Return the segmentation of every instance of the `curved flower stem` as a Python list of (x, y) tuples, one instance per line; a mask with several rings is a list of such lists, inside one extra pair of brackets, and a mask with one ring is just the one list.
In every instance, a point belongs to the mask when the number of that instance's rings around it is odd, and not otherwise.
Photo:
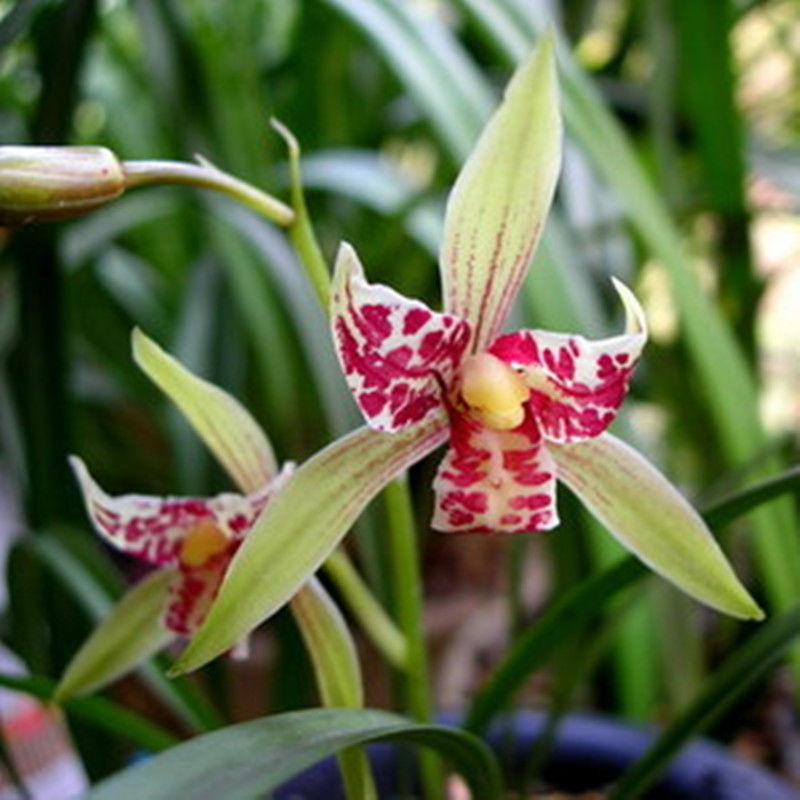
[[(392, 574), (392, 586), (396, 612), (401, 629), (405, 635), (408, 647), (404, 686), (407, 710), (417, 721), (430, 721), (432, 713), (422, 609), (423, 595), (416, 530), (410, 493), (405, 477), (391, 482), (383, 492), (387, 515)], [(430, 800), (442, 797), (443, 782), (440, 761), (431, 753), (423, 751), (419, 755), (421, 778), (425, 797)]]
[(198, 164), (164, 160), (123, 161), (122, 166), (126, 188), (158, 184), (180, 184), (209, 189), (226, 194), (254, 210), (282, 227), (291, 227), (295, 221), (295, 214), (289, 206), (255, 187), (224, 172), (205, 159), (199, 158)]
[(294, 212), (294, 220), (289, 226), (289, 235), (313, 286), (323, 310), (328, 313), (330, 302), (330, 272), (315, 235), (305, 201), (300, 170), (300, 150), (298, 142), (290, 130), (273, 117), (271, 125), (286, 143), (289, 161), (291, 199)]

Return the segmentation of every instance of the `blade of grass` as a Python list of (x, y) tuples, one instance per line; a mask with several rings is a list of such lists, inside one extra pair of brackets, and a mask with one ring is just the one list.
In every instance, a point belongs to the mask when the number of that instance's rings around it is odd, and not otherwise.
[(626, 772), (609, 794), (609, 800), (632, 800), (641, 796), (668, 765), (677, 752), (693, 737), (706, 730), (741, 698), (751, 687), (765, 676), (784, 656), (788, 648), (800, 633), (800, 605), (764, 624), (718, 668), (689, 708), (664, 731), (643, 757)]
[(441, 69), (430, 51), (420, 45), (418, 33), (411, 31), (398, 20), (396, 5), (372, 0), (325, 0), (328, 4), (345, 15), (369, 37), (420, 106), (441, 138), (446, 144), (450, 155), (459, 162), (465, 158), (476, 134), (480, 119), (475, 117), (473, 109), (466, 109), (461, 101), (462, 92), (455, 93), (445, 71)]

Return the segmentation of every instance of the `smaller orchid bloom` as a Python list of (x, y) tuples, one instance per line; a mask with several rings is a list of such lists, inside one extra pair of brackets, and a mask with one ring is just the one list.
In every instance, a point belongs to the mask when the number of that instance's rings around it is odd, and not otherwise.
[[(290, 462), (279, 470), (270, 442), (254, 418), (236, 399), (215, 385), (195, 375), (137, 329), (133, 334), (133, 358), (153, 382), (171, 399), (219, 461), (240, 492), (206, 497), (161, 497), (132, 494), (111, 497), (96, 483), (82, 461), (74, 456), (70, 459), (91, 521), (98, 534), (113, 547), (156, 568), (121, 599), (90, 636), (68, 666), (55, 693), (60, 700), (100, 688), (131, 669), (178, 637), (190, 640), (206, 618), (226, 576), (233, 559), (264, 509), (284, 490), (294, 469)], [(226, 649), (233, 655), (245, 654), (248, 635), (241, 635)]]
[(167, 602), (163, 612), (163, 622), (168, 630), (182, 637), (190, 637), (203, 621), (210, 605), (214, 599), (230, 562), (255, 520), (291, 471), (290, 465), (255, 492), (246, 495), (227, 493), (208, 498), (160, 497), (131, 494), (111, 497), (99, 487), (81, 460), (73, 456), (70, 461), (79, 483), (88, 514), (96, 531), (113, 547), (152, 566), (176, 571), (169, 586)]

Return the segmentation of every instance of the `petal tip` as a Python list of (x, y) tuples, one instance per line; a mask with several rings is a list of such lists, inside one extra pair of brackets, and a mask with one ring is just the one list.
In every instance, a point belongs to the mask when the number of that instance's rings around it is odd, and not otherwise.
[(626, 319), (625, 333), (629, 335), (641, 335), (647, 337), (648, 330), (646, 317), (643, 308), (634, 293), (620, 280), (612, 276), (611, 281), (624, 307)]
[(335, 318), (343, 297), (342, 290), (353, 280), (365, 281), (364, 270), (356, 251), (352, 245), (345, 241), (341, 241), (334, 262), (334, 272), (332, 282), (331, 305), (331, 317)]
[(134, 359), (136, 359), (141, 353), (144, 348), (149, 347), (157, 346), (155, 342), (140, 328), (138, 326), (134, 326), (131, 331), (131, 346)]
[(755, 601), (746, 590), (742, 587), (735, 609), (731, 609), (730, 613), (741, 619), (757, 622), (763, 621), (766, 617), (766, 613)]
[(78, 456), (74, 454), (70, 454), (67, 459), (70, 466), (74, 474), (79, 487), (85, 498), (90, 496), (101, 491), (95, 480), (92, 477), (84, 461)]

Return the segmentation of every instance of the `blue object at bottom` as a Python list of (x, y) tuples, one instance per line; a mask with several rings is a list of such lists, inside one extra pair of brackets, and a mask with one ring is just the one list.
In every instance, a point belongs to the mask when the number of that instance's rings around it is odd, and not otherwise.
[[(656, 735), (656, 731), (627, 725), (614, 720), (597, 716), (576, 714), (566, 717), (560, 724), (544, 774), (545, 779), (556, 788), (568, 791), (581, 791), (601, 788), (613, 782), (629, 765), (643, 754)], [(800, 792), (767, 771), (737, 758), (724, 748), (708, 741), (700, 740), (688, 745), (673, 761), (658, 783), (646, 796), (649, 800), (800, 800)], [(533, 712), (520, 712), (494, 725), (487, 738), (510, 775), (523, 770), (532, 747), (546, 724), (546, 714)], [(334, 758), (323, 761), (297, 776), (274, 793), (275, 800), (345, 800)], [(396, 780), (398, 749), (391, 745), (377, 744), (368, 748), (382, 800), (400, 797)], [(444, 724), (456, 724), (457, 720), (452, 716), (439, 719)]]

